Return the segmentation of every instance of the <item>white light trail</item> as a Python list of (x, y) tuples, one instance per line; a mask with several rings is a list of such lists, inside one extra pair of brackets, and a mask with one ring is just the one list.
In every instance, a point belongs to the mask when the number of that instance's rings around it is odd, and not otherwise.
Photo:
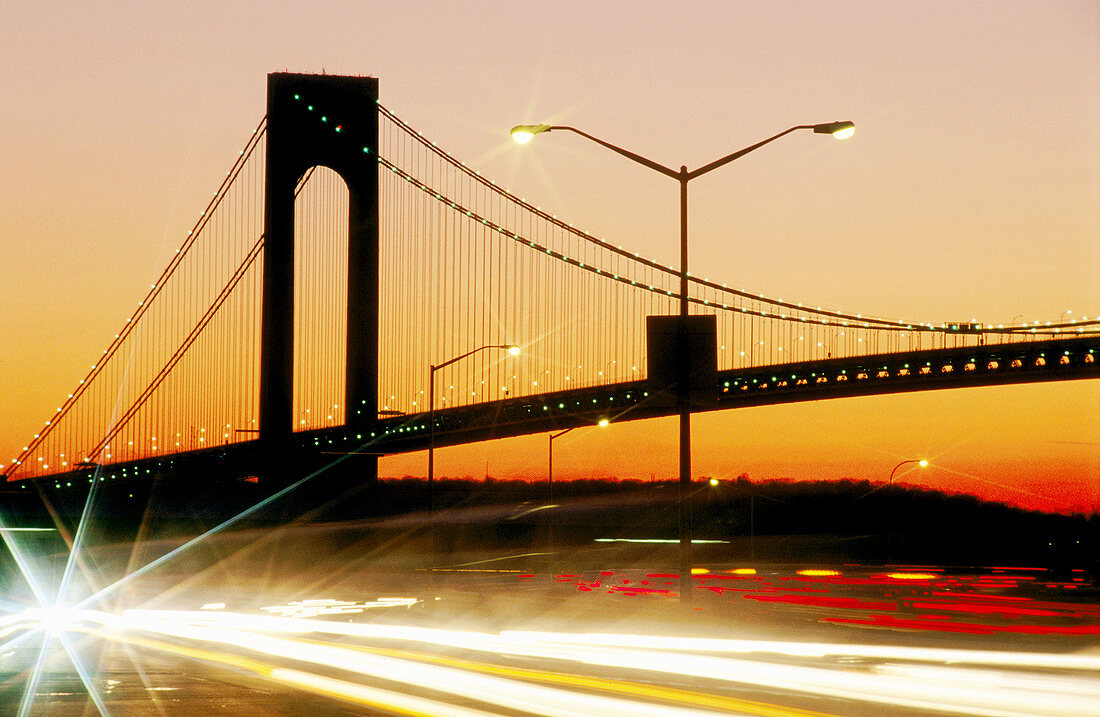
[(701, 638), (600, 633), (559, 633), (524, 631), (503, 631), (500, 636), (533, 643), (558, 643), (678, 651), (692, 651), (714, 653), (768, 653), (798, 657), (854, 657), (963, 664), (997, 665), (1024, 668), (1100, 671), (1100, 654), (1048, 653), (940, 648), (922, 648), (885, 645)]
[(372, 687), (292, 669), (280, 668), (271, 671), (270, 677), (277, 681), (309, 691), (363, 704), (404, 711), (408, 714), (425, 715), (434, 715), (440, 717), (486, 717), (493, 713)]
[[(721, 713), (650, 704), (541, 686), (531, 683), (405, 659), (381, 656), (347, 647), (247, 633), (236, 630), (197, 625), (150, 616), (148, 612), (138, 621), (105, 621), (147, 632), (200, 642), (205, 645), (221, 644), (258, 653), (265, 656), (311, 663), (419, 688), (423, 686), (458, 697), (492, 703), (497, 706), (553, 717), (582, 717), (595, 714), (630, 714), (642, 717), (663, 717), (717, 715)], [(260, 618), (279, 621), (284, 618)]]
[[(95, 611), (32, 611), (0, 621), (0, 631), (20, 629), (30, 622), (50, 624), (52, 632), (83, 631), (145, 647), (157, 646), (141, 635), (169, 638), (159, 646), (187, 657), (227, 663), (243, 659), (266, 667), (253, 669), (261, 676), (322, 694), (363, 704), (388, 705), (411, 714), (471, 716), (502, 708), (555, 717), (627, 713), (647, 717), (727, 713), (764, 714), (762, 705), (731, 707), (736, 700), (723, 690), (717, 693), (689, 692), (660, 685), (696, 680), (695, 691), (708, 684), (744, 685), (889, 709), (910, 708), (999, 717), (1071, 717), (1100, 713), (1100, 654), (1069, 654), (657, 636), (519, 631), (495, 633), (441, 629), (409, 625), (346, 623), (268, 615), (201, 611), (130, 610), (118, 616)], [(330, 670), (405, 686), (412, 695), (334, 677)], [(606, 668), (638, 673), (635, 683), (606, 677)], [(314, 664), (320, 674), (283, 668), (286, 661)], [(485, 663), (452, 656), (455, 649), (483, 654)], [(541, 669), (508, 667), (515, 657), (535, 661)], [(768, 705), (769, 714), (795, 714), (780, 705)], [(460, 702), (464, 707), (445, 710), (440, 700)], [(301, 601), (324, 606), (339, 601)], [(337, 641), (324, 642), (322, 635), (336, 636)], [(243, 650), (256, 658), (239, 658)]]

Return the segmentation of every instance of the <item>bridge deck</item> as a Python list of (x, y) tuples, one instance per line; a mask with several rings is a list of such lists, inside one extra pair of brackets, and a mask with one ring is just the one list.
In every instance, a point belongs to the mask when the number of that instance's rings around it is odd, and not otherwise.
[[(761, 405), (889, 393), (1100, 377), (1100, 336), (1079, 338), (930, 350), (905, 354), (875, 355), (721, 371), (712, 401), (692, 405), (693, 413)], [(436, 411), (435, 445), (448, 445), (590, 425), (604, 418), (619, 421), (673, 415), (679, 412), (668, 391), (656, 391), (645, 381), (612, 384)], [(379, 452), (403, 452), (427, 448), (428, 431), (427, 413), (387, 418), (365, 435), (345, 429), (319, 431), (310, 438), (316, 446), (373, 439)]]
[[(720, 371), (712, 400), (691, 406), (693, 413), (790, 402), (928, 390), (1094, 378), (1100, 378), (1100, 337), (1090, 335), (1079, 338), (941, 349), (903, 354), (886, 354)], [(436, 411), (436, 445), (452, 445), (592, 425), (602, 419), (621, 421), (675, 415), (678, 409), (668, 391), (656, 390), (644, 381), (596, 386)], [(350, 426), (297, 433), (295, 451), (297, 465), (321, 465), (334, 453), (388, 454), (424, 450), (428, 447), (428, 413), (390, 417), (359, 427)], [(260, 441), (245, 441), (203, 450), (179, 453), (138, 461), (105, 465), (98, 475), (103, 482), (148, 477), (167, 472), (182, 475), (191, 470), (214, 473), (223, 477), (254, 475), (263, 455)], [(61, 489), (88, 484), (95, 466), (88, 466), (76, 471), (33, 478), (39, 487)]]
[[(711, 400), (691, 406), (693, 413), (770, 404), (903, 392), (1063, 380), (1100, 378), (1100, 335), (1076, 338), (931, 350), (902, 354), (885, 354), (721, 371)], [(644, 381), (590, 387), (436, 411), (435, 445), (445, 446), (558, 430), (575, 426), (592, 425), (605, 418), (615, 422), (674, 415), (679, 411), (669, 391), (656, 390)], [(361, 453), (378, 455), (423, 450), (428, 447), (428, 414), (421, 413), (389, 417), (364, 426), (350, 426), (297, 433), (293, 452), (295, 465), (322, 465), (335, 454)], [(185, 475), (188, 469), (210, 471), (222, 477), (252, 475), (263, 461), (260, 441), (251, 441), (101, 467), (100, 480), (139, 479), (167, 471)], [(87, 469), (37, 478), (40, 489), (86, 486), (93, 469)]]

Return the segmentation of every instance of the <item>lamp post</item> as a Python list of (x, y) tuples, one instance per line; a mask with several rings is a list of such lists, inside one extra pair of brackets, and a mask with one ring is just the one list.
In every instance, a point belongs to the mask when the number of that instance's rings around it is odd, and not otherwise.
[(512, 355), (518, 355), (521, 350), (520, 346), (513, 344), (494, 344), (479, 347), (440, 363), (430, 365), (429, 378), (429, 413), (428, 480), (430, 532), (430, 547), (434, 552), (435, 544), (434, 490), (434, 451), (435, 419), (434, 396), (436, 372), (459, 361), (484, 350), (494, 349), (505, 350)]
[(848, 120), (828, 123), (794, 126), (766, 139), (725, 156), (691, 171), (682, 165), (677, 171), (570, 126), (542, 124), (514, 126), (510, 132), (514, 140), (521, 144), (529, 143), (535, 135), (556, 130), (570, 131), (659, 173), (678, 181), (680, 188), (680, 326), (678, 341), (678, 382), (677, 392), (679, 408), (679, 476), (678, 509), (680, 540), (680, 601), (689, 602), (691, 580), (691, 528), (687, 502), (690, 489), (690, 412), (688, 393), (690, 388), (689, 363), (686, 351), (686, 326), (689, 306), (688, 293), (689, 274), (688, 269), (687, 219), (688, 215), (687, 190), (689, 181), (721, 167), (769, 143), (797, 130), (811, 130), (815, 133), (830, 134), (839, 139), (845, 139), (854, 135), (854, 124)]
[[(553, 502), (554, 498), (553, 483), (553, 441), (581, 426), (574, 426), (555, 433), (548, 434), (548, 506), (547, 510), (548, 516), (548, 551), (550, 572), (553, 577), (554, 570), (553, 553), (554, 547), (553, 530), (554, 526), (553, 515)], [(600, 428), (605, 427), (611, 422), (606, 418), (601, 418), (597, 424)]]
[[(908, 459), (900, 462), (893, 468), (889, 476), (888, 484), (892, 485), (894, 477), (898, 469), (907, 464), (916, 464), (922, 468), (927, 467), (930, 463), (925, 459)], [(895, 532), (891, 531), (888, 536), (888, 548), (887, 563), (893, 562), (892, 556), (894, 552)]]

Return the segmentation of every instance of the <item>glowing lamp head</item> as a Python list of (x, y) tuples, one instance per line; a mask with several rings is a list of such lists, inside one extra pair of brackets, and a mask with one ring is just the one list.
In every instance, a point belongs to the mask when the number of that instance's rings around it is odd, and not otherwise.
[(846, 139), (854, 136), (855, 127), (854, 123), (850, 121), (838, 121), (834, 122), (814, 125), (813, 129), (815, 133), (830, 134), (837, 139)]
[(521, 347), (517, 345), (510, 345), (506, 347), (509, 354), (514, 356), (521, 354)]
[(919, 466), (923, 468), (923, 467), (927, 467), (929, 465), (929, 461), (925, 459), (922, 459), (918, 461)]
[(717, 487), (719, 484), (719, 480), (717, 479), (711, 478), (709, 481), (709, 485), (713, 487)]
[(525, 144), (531, 141), (534, 135), (551, 130), (550, 126), (545, 124), (537, 124), (533, 125), (518, 125), (509, 130), (514, 141), (520, 144)]
[(598, 422), (599, 427), (604, 427), (608, 426), (610, 422), (609, 419), (605, 418), (601, 418)]

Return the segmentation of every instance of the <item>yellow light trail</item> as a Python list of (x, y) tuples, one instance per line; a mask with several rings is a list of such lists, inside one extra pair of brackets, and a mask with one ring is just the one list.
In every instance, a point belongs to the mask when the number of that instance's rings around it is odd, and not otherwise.
[(481, 672), (525, 680), (652, 699), (699, 707), (735, 710), (741, 714), (763, 717), (836, 717), (832, 714), (722, 696), (712, 695), (674, 688), (650, 685), (603, 677), (596, 678), (579, 675), (511, 667), (397, 649), (369, 647), (356, 647), (361, 651), (398, 658), (445, 665), (465, 670)]
[(85, 628), (81, 631), (107, 640), (164, 652), (202, 662), (220, 665), (253, 674), (265, 679), (315, 693), (409, 717), (488, 717), (491, 713), (364, 685), (287, 668), (282, 668), (252, 658), (181, 645), (171, 642), (95, 628)]
[[(900, 707), (975, 715), (1076, 717), (1081, 714), (1100, 714), (1100, 690), (1094, 676), (1100, 673), (1100, 658), (1087, 652), (1074, 654), (679, 637), (648, 635), (514, 631), (494, 633), (362, 622), (350, 623), (204, 611), (131, 610), (117, 616), (96, 611), (33, 610), (22, 617), (55, 633), (101, 627), (95, 634), (122, 642), (166, 638), (146, 645), (245, 670), (285, 684), (405, 714), (451, 715), (440, 708), (455, 701), (470, 709), (515, 711), (556, 716), (627, 713), (643, 717), (736, 713), (761, 717), (829, 717), (823, 713), (729, 697), (726, 685), (744, 685), (889, 709)], [(412, 700), (430, 699), (435, 706), (399, 701), (395, 693), (297, 668), (306, 662), (328, 671), (404, 685), (415, 694), (427, 688), (433, 696), (407, 695)], [(666, 686), (688, 677), (714, 681), (718, 695)], [(545, 670), (499, 664), (507, 657), (540, 660), (563, 666)], [(639, 671), (641, 680), (598, 678), (606, 669)], [(435, 651), (456, 649), (488, 655), (487, 661), (475, 661)], [(399, 641), (401, 646), (370, 644), (376, 640)], [(0, 627), (14, 627), (19, 618), (8, 618)], [(845, 656), (859, 659), (858, 669), (846, 663)], [(424, 649), (406, 650), (408, 642), (423, 645)], [(259, 659), (241, 657), (241, 650), (254, 653)]]

